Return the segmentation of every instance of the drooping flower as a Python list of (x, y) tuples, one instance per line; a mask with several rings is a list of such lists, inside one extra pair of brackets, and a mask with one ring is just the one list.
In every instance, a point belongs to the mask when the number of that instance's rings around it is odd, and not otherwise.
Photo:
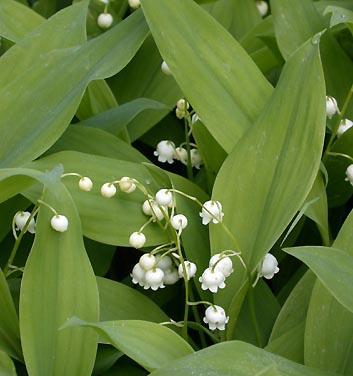
[(51, 226), (55, 231), (59, 232), (63, 232), (67, 231), (69, 223), (69, 222), (66, 216), (57, 214), (58, 215), (54, 215), (51, 219)]
[(154, 155), (158, 157), (158, 161), (163, 163), (167, 162), (171, 165), (174, 161), (175, 145), (172, 141), (167, 140), (163, 140), (158, 143)]
[(113, 16), (109, 13), (101, 13), (98, 17), (97, 19), (97, 23), (99, 27), (103, 29), (107, 29), (110, 28), (113, 22)]
[(92, 180), (88, 177), (82, 177), (79, 181), (79, 186), (80, 190), (88, 192), (92, 190), (93, 184)]
[[(31, 215), (31, 213), (27, 211), (24, 212), (22, 211), (16, 213), (14, 219), (16, 227), (17, 230), (21, 231), (24, 227), (26, 223)], [(30, 222), (27, 231), (33, 234), (35, 233), (35, 226), (36, 226), (34, 218), (32, 218)]]
[(222, 222), (224, 214), (222, 210), (222, 206), (220, 202), (218, 201), (211, 200), (206, 202), (203, 205), (202, 210), (199, 214), (202, 219), (202, 223), (205, 225), (209, 224), (211, 221), (216, 224)]
[(145, 285), (144, 287), (148, 286), (150, 288), (155, 291), (159, 288), (163, 288), (165, 287), (163, 282), (164, 278), (164, 273), (162, 269), (158, 268), (155, 268), (148, 270), (145, 275)]
[(273, 278), (275, 274), (279, 272), (278, 263), (277, 259), (270, 253), (267, 253), (264, 258), (262, 262), (261, 268), (260, 275), (261, 276), (267, 279), (271, 279)]
[(219, 271), (213, 270), (211, 269), (213, 268), (207, 268), (203, 273), (199, 280), (201, 283), (201, 288), (204, 290), (210, 289), (209, 290), (214, 293), (217, 293), (219, 287), (221, 289), (225, 287), (225, 277), (223, 273)]
[(221, 330), (225, 330), (225, 326), (228, 322), (229, 320), (229, 316), (226, 316), (225, 312), (223, 308), (217, 305), (213, 305), (208, 307), (205, 312), (205, 316), (202, 320), (207, 324), (208, 324), (210, 330), (214, 330), (218, 329)]
[(339, 110), (336, 99), (334, 97), (330, 96), (326, 96), (326, 114), (329, 119), (331, 119), (335, 114), (339, 112)]
[[(189, 280), (195, 276), (197, 269), (197, 265), (189, 261), (184, 261), (185, 268), (186, 272), (186, 278)], [(182, 263), (181, 263), (178, 268), (178, 273), (180, 278), (183, 278), (184, 276), (184, 269)]]
[(337, 131), (337, 137), (341, 137), (346, 131), (353, 127), (353, 122), (351, 120), (347, 119), (342, 119), (344, 120), (341, 120), (339, 127)]
[(144, 245), (146, 241), (146, 239), (145, 235), (141, 232), (134, 232), (130, 235), (129, 240), (129, 244), (133, 247), (137, 249), (142, 248)]
[(117, 191), (115, 185), (111, 183), (107, 183), (103, 184), (100, 191), (102, 196), (106, 198), (111, 198), (115, 195)]
[(220, 254), (215, 254), (215, 255), (211, 257), (209, 264), (210, 267), (214, 267), (215, 270), (220, 272), (226, 277), (228, 277), (233, 271), (233, 264), (231, 259), (232, 258), (223, 256)]

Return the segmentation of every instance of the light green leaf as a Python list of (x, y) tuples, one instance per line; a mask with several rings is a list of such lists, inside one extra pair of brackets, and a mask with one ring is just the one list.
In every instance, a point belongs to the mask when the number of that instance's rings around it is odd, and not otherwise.
[(0, 352), (0, 376), (16, 376), (16, 370), (14, 365), (10, 357), (5, 353), (1, 351)]
[(350, 290), (350, 287), (353, 283), (353, 257), (340, 249), (325, 247), (308, 247), (300, 247), (283, 249), (288, 253), (297, 258), (303, 262), (316, 274), (318, 278), (331, 293), (344, 307), (353, 312), (353, 297)]
[(144, 98), (139, 98), (115, 108), (92, 117), (79, 123), (81, 126), (98, 128), (117, 135), (127, 126), (131, 140), (134, 141), (137, 139), (151, 128), (166, 115), (170, 110), (170, 108), (159, 102)]
[[(75, 113), (83, 92), (90, 81), (111, 76), (123, 68), (134, 55), (147, 35), (147, 27), (140, 12), (136, 12), (103, 35), (77, 47), (77, 43), (82, 43), (82, 35), (84, 31), (87, 3), (85, 1), (67, 8), (42, 25), (20, 43), (9, 50), (0, 60), (0, 81), (1, 85), (0, 98), (5, 110), (0, 113), (0, 123), (7, 125), (3, 130), (2, 147), (0, 153), (0, 166), (9, 166), (26, 162), (34, 159), (51, 146), (63, 132)], [(56, 38), (51, 37), (57, 34), (68, 41), (58, 48)], [(31, 108), (26, 117), (21, 116), (23, 108)], [(71, 24), (78, 25), (75, 30)], [(75, 48), (64, 48), (75, 45)], [(17, 77), (9, 81), (9, 77)], [(17, 64), (22, 59), (23, 63)]]
[(86, 322), (76, 318), (73, 318), (67, 322), (66, 327), (77, 326), (89, 327), (95, 330), (101, 336), (118, 349), (138, 363), (147, 370), (150, 371), (164, 366), (177, 359), (193, 353), (191, 346), (178, 335), (170, 329), (165, 326), (145, 321), (135, 320), (127, 320), (109, 321), (98, 323), (94, 323)]
[(168, 64), (176, 81), (210, 132), (226, 152), (230, 152), (243, 133), (249, 128), (259, 115), (272, 91), (271, 86), (264, 77), (251, 59), (237, 42), (205, 11), (191, 0), (186, 0), (163, 2), (156, 2), (152, 0), (143, 0), (142, 5), (145, 16), (161, 53)]
[[(254, 126), (245, 136), (223, 164), (215, 183), (212, 198), (221, 201), (224, 211), (224, 222), (237, 239), (237, 245), (224, 232), (221, 226), (210, 225), (212, 253), (217, 253), (221, 249), (235, 248), (240, 250), (250, 272), (253, 272), (265, 254), (269, 251), (301, 206), (310, 190), (318, 171), (322, 152), (325, 126), (325, 90), (322, 70), (317, 46), (307, 43), (286, 64), (273, 96), (266, 109)], [(228, 287), (216, 295), (216, 302), (223, 306), (231, 317), (228, 332), (229, 339), (232, 335), (233, 326), (246, 289), (247, 274), (239, 264), (239, 272), (229, 277)], [(226, 189), (231, 183), (232, 189)]]
[(51, 154), (62, 151), (76, 151), (89, 154), (93, 154), (115, 159), (139, 163), (140, 162), (147, 162), (148, 160), (143, 154), (127, 143), (109, 133), (97, 128), (83, 127), (75, 123), (74, 125), (70, 126), (55, 144), (51, 147), (47, 153)]
[(14, 42), (17, 42), (23, 38), (24, 36), (32, 31), (41, 24), (44, 20), (41, 16), (29, 8), (21, 4), (14, 0), (2, 0), (0, 4), (0, 36), (4, 37)]
[(269, 342), (266, 348), (266, 350), (277, 354), (299, 363), (304, 363), (304, 330), (307, 313), (308, 308), (313, 287), (316, 279), (314, 274), (308, 271), (301, 279), (293, 289), (282, 308), (273, 327)]
[[(79, 191), (77, 177), (65, 178), (64, 181), (73, 197), (81, 218), (83, 234), (89, 238), (104, 243), (114, 245), (129, 246), (129, 237), (132, 232), (137, 231), (148, 219), (142, 212), (142, 204), (146, 197), (137, 190), (131, 194), (119, 193), (116, 197), (108, 199), (101, 196), (100, 189), (104, 183), (114, 181), (124, 176), (135, 178), (147, 186), (154, 194), (159, 188), (146, 167), (140, 164), (93, 155), (69, 151), (57, 153), (31, 163), (30, 166), (44, 171), (61, 162), (64, 167), (65, 172), (75, 172), (91, 178), (94, 184), (93, 190), (89, 192)], [(152, 224), (143, 231), (147, 239), (146, 246), (160, 245), (168, 239), (166, 232), (161, 230), (157, 224)], [(25, 196), (34, 199), (38, 196), (38, 190), (26, 192)]]
[(164, 322), (169, 320), (168, 316), (150, 299), (138, 291), (123, 284), (104, 278), (99, 278), (98, 276), (97, 281), (100, 299), (100, 318), (102, 321), (119, 320), (142, 320), (156, 322)]
[(22, 353), (20, 339), (19, 326), (17, 313), (11, 295), (9, 288), (4, 275), (0, 269), (0, 304), (2, 308), (0, 312), (0, 350), (5, 352), (9, 355), (17, 359), (22, 360)]
[(237, 341), (229, 341), (212, 346), (176, 361), (159, 370), (152, 372), (151, 376), (181, 376), (194, 374), (197, 375), (247, 376), (262, 375), (274, 375), (269, 373), (269, 369), (277, 369), (279, 375), (284, 376), (328, 376), (329, 374), (321, 371), (306, 367), (290, 361), (286, 359), (270, 353), (246, 343)]
[(81, 226), (75, 206), (70, 195), (62, 184), (58, 182), (55, 192), (47, 191), (44, 195), (43, 200), (54, 207), (61, 214), (65, 215), (69, 221), (69, 229), (63, 233), (55, 232), (49, 224), (53, 214), (48, 208), (42, 206), (38, 216), (35, 241), (25, 267), (22, 281), (20, 299), (20, 325), (21, 339), (26, 366), (29, 374), (35, 376), (62, 375), (86, 376), (92, 371), (97, 345), (97, 336), (93, 333), (78, 329), (63, 331), (58, 330), (68, 317), (78, 315), (88, 320), (99, 320), (99, 303), (98, 292), (95, 277), (84, 248), (81, 232)]
[[(320, 281), (317, 281), (312, 293), (307, 318), (305, 332), (305, 362), (310, 366), (335, 372), (346, 375), (352, 374), (353, 370), (352, 354), (353, 354), (352, 340), (353, 326), (353, 314), (342, 306), (323, 285)], [(353, 217), (353, 212), (351, 212), (342, 227), (333, 245), (345, 251), (349, 256), (353, 256), (353, 239), (352, 235)], [(320, 320), (316, 319), (320, 316)]]

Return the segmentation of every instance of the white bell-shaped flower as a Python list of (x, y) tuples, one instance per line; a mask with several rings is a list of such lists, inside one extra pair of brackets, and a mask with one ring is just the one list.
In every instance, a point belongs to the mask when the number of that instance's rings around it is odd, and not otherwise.
[(136, 9), (140, 7), (141, 5), (141, 4), (140, 0), (128, 0), (129, 5), (132, 9)]
[[(17, 230), (21, 231), (24, 227), (27, 221), (31, 215), (31, 213), (27, 211), (24, 212), (20, 211), (15, 214), (14, 222), (15, 220), (16, 230)], [(35, 233), (35, 222), (34, 218), (32, 218), (29, 224), (27, 231), (33, 234)]]
[(174, 229), (178, 231), (185, 229), (188, 223), (187, 217), (185, 215), (181, 214), (176, 214), (178, 215), (174, 215), (171, 219), (171, 224)]
[(191, 162), (192, 166), (198, 169), (200, 169), (200, 168), (203, 163), (202, 157), (201, 156), (198, 150), (199, 149), (192, 149), (190, 150), (190, 154)]
[(176, 268), (172, 268), (172, 269), (164, 271), (164, 275), (163, 282), (165, 285), (172, 285), (176, 283), (179, 279), (178, 271)]
[(164, 218), (164, 214), (162, 210), (155, 201), (151, 200), (145, 200), (142, 206), (142, 210), (144, 214), (149, 216), (153, 216), (160, 221)]
[(101, 195), (106, 198), (110, 198), (114, 196), (116, 196), (115, 195), (117, 191), (115, 185), (111, 183), (106, 183), (102, 185), (101, 190)]
[(334, 97), (330, 96), (326, 96), (326, 114), (329, 119), (330, 119), (337, 113), (339, 113), (339, 110), (336, 99)]
[[(197, 269), (197, 265), (189, 261), (184, 261), (185, 268), (186, 272), (186, 278), (189, 280), (195, 276)], [(178, 267), (178, 274), (180, 278), (183, 278), (184, 276), (184, 270), (182, 262)]]
[(131, 193), (135, 191), (136, 189), (136, 184), (128, 177), (122, 177), (119, 182), (119, 187), (121, 191), (127, 193)]
[(270, 253), (267, 253), (264, 258), (262, 262), (261, 268), (260, 275), (267, 279), (272, 279), (275, 274), (279, 272), (278, 263), (277, 259)]
[(102, 13), (98, 16), (97, 20), (98, 26), (103, 29), (106, 29), (110, 28), (113, 22), (113, 16), (109, 13)]
[(88, 177), (82, 177), (79, 181), (79, 186), (80, 190), (88, 192), (92, 190), (93, 184), (92, 180)]
[(161, 269), (165, 272), (172, 269), (173, 266), (173, 262), (171, 257), (167, 255), (164, 255), (162, 258), (160, 254), (156, 258), (156, 267), (160, 268)]
[(185, 165), (187, 164), (188, 157), (187, 150), (185, 148), (181, 147), (177, 147), (175, 150), (175, 154), (174, 157), (177, 161), (178, 160)]
[(231, 258), (226, 256), (222, 256), (221, 254), (215, 254), (215, 255), (211, 257), (209, 264), (210, 267), (215, 269), (215, 270), (220, 272), (227, 278), (233, 271), (233, 264)]
[(215, 305), (208, 307), (205, 312), (205, 316), (202, 320), (207, 324), (208, 324), (210, 330), (214, 330), (218, 329), (221, 330), (225, 330), (225, 326), (228, 322), (229, 320), (229, 316), (226, 316), (224, 309), (222, 307)]
[(347, 119), (342, 119), (344, 120), (341, 120), (339, 127), (337, 131), (337, 137), (341, 137), (346, 131), (353, 127), (353, 122), (351, 120)]
[(268, 11), (268, 5), (266, 1), (260, 0), (258, 1), (256, 1), (256, 6), (258, 10), (258, 11), (263, 18), (267, 13)]
[(345, 180), (350, 182), (350, 183), (353, 187), (353, 164), (351, 164), (347, 167), (346, 172), (346, 176)]
[(199, 280), (201, 283), (201, 288), (204, 290), (210, 289), (209, 290), (214, 293), (217, 293), (219, 287), (221, 289), (225, 287), (225, 277), (223, 273), (219, 271), (213, 270), (211, 269), (213, 268), (207, 268), (203, 273)]
[(165, 206), (169, 206), (172, 204), (173, 200), (173, 195), (171, 191), (167, 189), (161, 189), (156, 193), (155, 198), (155, 200), (158, 205)]
[(141, 232), (135, 232), (131, 234), (129, 238), (129, 244), (133, 247), (137, 249), (142, 248), (144, 245), (146, 241), (146, 239), (145, 235)]
[(220, 202), (218, 201), (211, 200), (206, 202), (203, 205), (202, 210), (199, 214), (202, 219), (202, 223), (205, 225), (209, 224), (211, 221), (216, 224), (220, 222), (222, 222), (224, 214), (222, 210), (222, 206)]
[(139, 260), (139, 265), (142, 266), (140, 267), (146, 271), (154, 268), (156, 264), (156, 257), (153, 255), (149, 253), (145, 253), (147, 254), (142, 255)]
[(161, 65), (161, 69), (164, 74), (167, 75), (172, 75), (172, 73), (168, 65), (164, 60)]
[(162, 269), (158, 268), (154, 268), (149, 270), (148, 270), (145, 275), (145, 284), (155, 291), (159, 288), (163, 288), (165, 287), (163, 281), (164, 277), (164, 273)]
[(196, 122), (201, 120), (197, 113), (195, 113), (192, 115), (191, 122), (193, 124), (197, 123)]
[(132, 278), (132, 282), (135, 284), (139, 284), (140, 286), (144, 286), (145, 281), (145, 277), (146, 271), (141, 267), (139, 263), (137, 263), (134, 267), (131, 274), (130, 274)]
[(158, 142), (154, 155), (158, 157), (158, 161), (163, 163), (167, 162), (170, 164), (174, 163), (173, 157), (174, 159), (175, 149), (175, 144), (171, 141), (165, 140)]
[(59, 215), (54, 215), (51, 219), (51, 226), (54, 230), (59, 232), (63, 232), (67, 231), (68, 228), (69, 222), (66, 216), (57, 214)]

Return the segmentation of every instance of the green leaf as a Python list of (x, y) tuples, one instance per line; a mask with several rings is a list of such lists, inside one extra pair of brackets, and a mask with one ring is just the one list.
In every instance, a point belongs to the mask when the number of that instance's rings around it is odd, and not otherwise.
[[(305, 362), (310, 366), (335, 372), (346, 375), (352, 374), (353, 370), (352, 354), (353, 354), (352, 340), (353, 324), (353, 314), (341, 305), (323, 285), (320, 281), (317, 281), (312, 293), (306, 322), (305, 337)], [(348, 255), (353, 256), (352, 238), (353, 212), (351, 212), (341, 229), (333, 245), (345, 251)], [(327, 349), (323, 353), (322, 349)], [(316, 319), (320, 316), (320, 320)]]
[(303, 262), (316, 274), (318, 278), (330, 292), (344, 307), (353, 312), (353, 297), (350, 290), (350, 287), (353, 283), (353, 257), (340, 249), (325, 247), (308, 247), (300, 247), (283, 249), (288, 253), (297, 258)]
[(9, 288), (4, 275), (0, 269), (0, 304), (2, 308), (0, 312), (0, 350), (5, 352), (9, 355), (17, 359), (22, 360), (22, 353), (20, 339), (19, 326), (17, 313), (11, 295)]
[(77, 326), (89, 327), (95, 330), (101, 336), (118, 349), (149, 371), (162, 367), (177, 359), (193, 353), (191, 346), (178, 335), (170, 329), (165, 326), (145, 321), (137, 320), (127, 320), (109, 321), (98, 323), (92, 323), (83, 321), (77, 318), (72, 318), (67, 322), (66, 327)]
[(297, 364), (286, 359), (270, 353), (246, 343), (237, 341), (227, 341), (204, 349), (174, 362), (166, 366), (159, 370), (152, 372), (151, 376), (181, 376), (194, 374), (201, 375), (215, 375), (230, 376), (239, 375), (243, 376), (266, 375), (277, 375), (269, 372), (273, 368), (277, 369), (279, 375), (286, 376), (328, 376), (329, 374)]
[(25, 6), (13, 0), (2, 0), (0, 4), (0, 35), (14, 42), (20, 41), (24, 36), (32, 31), (44, 21), (42, 17), (28, 7)]
[[(134, 55), (147, 35), (147, 27), (140, 12), (136, 12), (125, 20), (99, 37), (77, 47), (77, 44), (82, 43), (82, 35), (84, 31), (87, 3), (84, 1), (65, 9), (38, 28), (18, 45), (14, 46), (0, 60), (0, 80), (1, 86), (0, 99), (7, 111), (1, 111), (0, 122), (7, 125), (3, 130), (3, 145), (0, 152), (0, 166), (11, 166), (33, 160), (50, 147), (64, 131), (75, 113), (83, 92), (90, 81), (107, 77), (116, 73), (124, 67)], [(68, 41), (58, 48), (58, 41), (62, 37)], [(31, 108), (26, 117), (22, 117), (23, 108)], [(52, 38), (53, 34), (61, 34), (60, 38)], [(75, 29), (71, 24), (80, 26)], [(10, 81), (8, 77), (17, 77)], [(17, 61), (24, 61), (20, 65)], [(77, 48), (64, 48), (75, 46)]]
[(69, 229), (63, 233), (55, 232), (49, 224), (53, 214), (47, 207), (42, 206), (38, 216), (35, 241), (25, 267), (22, 281), (20, 299), (20, 325), (21, 339), (26, 366), (30, 375), (42, 376), (53, 375), (87, 375), (92, 371), (97, 345), (97, 336), (93, 333), (78, 329), (63, 331), (58, 330), (68, 317), (78, 315), (88, 320), (98, 320), (99, 314), (99, 305), (98, 292), (95, 277), (84, 248), (81, 232), (81, 226), (75, 206), (70, 195), (62, 184), (58, 183), (54, 192), (48, 190), (44, 195), (43, 200), (54, 207), (60, 213), (66, 216), (69, 221)]
[[(264, 77), (251, 59), (237, 42), (205, 11), (191, 0), (186, 0), (163, 2), (156, 2), (152, 0), (144, 0), (142, 6), (146, 18), (159, 49), (164, 59), (168, 64), (177, 82), (185, 95), (201, 118), (209, 131), (226, 152), (230, 152), (243, 133), (249, 128), (259, 115), (272, 91), (271, 86)], [(171, 48), (171, 45), (179, 47)]]
[(141, 162), (147, 162), (148, 160), (143, 154), (127, 143), (109, 133), (97, 128), (83, 127), (76, 124), (69, 127), (56, 143), (51, 147), (47, 153), (51, 154), (62, 151), (75, 151), (89, 154), (93, 154), (115, 159), (138, 163)]
[(304, 363), (304, 330), (307, 313), (313, 287), (316, 279), (314, 274), (310, 272), (307, 272), (296, 285), (288, 297), (279, 314), (273, 327), (268, 346), (267, 344), (266, 350), (277, 354), (299, 363)]
[(104, 278), (97, 277), (97, 281), (100, 299), (100, 318), (102, 321), (119, 320), (142, 320), (156, 322), (164, 322), (169, 320), (168, 316), (150, 299), (138, 291), (121, 283)]
[(314, 3), (310, 0), (271, 0), (271, 9), (272, 11), (278, 44), (283, 56), (287, 59), (305, 42), (314, 35), (323, 30), (325, 26), (320, 16), (315, 8)]
[[(301, 206), (310, 190), (318, 171), (323, 145), (325, 125), (325, 90), (322, 70), (317, 46), (307, 43), (286, 64), (273, 96), (266, 109), (254, 126), (245, 136), (223, 164), (215, 183), (212, 198), (221, 202), (224, 210), (224, 223), (232, 231), (237, 241), (236, 245), (224, 232), (221, 226), (210, 225), (212, 253), (218, 253), (221, 249), (239, 248), (250, 272), (254, 271), (261, 260), (274, 244)], [(216, 295), (216, 302), (223, 306), (231, 317), (227, 335), (231, 337), (236, 317), (246, 290), (247, 274), (239, 264), (239, 272), (229, 277), (228, 287)], [(225, 189), (231, 183), (232, 189)]]
[[(87, 237), (96, 241), (112, 245), (129, 246), (129, 237), (132, 232), (136, 231), (149, 219), (142, 213), (141, 206), (146, 197), (137, 190), (131, 194), (119, 193), (116, 197), (108, 199), (101, 196), (100, 189), (104, 183), (114, 181), (124, 176), (129, 176), (138, 180), (145, 184), (152, 193), (156, 192), (159, 188), (146, 167), (140, 164), (93, 155), (68, 151), (57, 153), (31, 163), (30, 166), (45, 171), (61, 162), (64, 167), (65, 172), (75, 172), (92, 179), (94, 186), (92, 192), (83, 192), (79, 190), (77, 178), (73, 177), (65, 178), (64, 182), (67, 185), (77, 207), (81, 218), (83, 234)], [(161, 230), (157, 224), (152, 224), (143, 231), (147, 239), (146, 246), (158, 245), (169, 241), (166, 232)], [(38, 197), (39, 191), (27, 191), (25, 196), (31, 199)]]
[(129, 134), (132, 141), (137, 139), (151, 128), (166, 115), (170, 110), (170, 108), (159, 102), (144, 98), (139, 98), (132, 101), (92, 117), (81, 122), (79, 125), (87, 127), (93, 127), (101, 129), (111, 133), (116, 136), (126, 127), (128, 128)]
[(3, 376), (16, 376), (16, 370), (14, 365), (10, 357), (5, 353), (1, 351), (0, 352), (0, 375)]

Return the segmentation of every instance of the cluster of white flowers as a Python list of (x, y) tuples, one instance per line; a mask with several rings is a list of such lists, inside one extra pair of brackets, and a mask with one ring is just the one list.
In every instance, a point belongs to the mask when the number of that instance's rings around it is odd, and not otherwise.
[[(158, 161), (164, 163), (166, 162), (170, 164), (174, 163), (174, 160), (178, 160), (185, 165), (187, 164), (188, 156), (187, 150), (183, 146), (176, 147), (172, 141), (167, 140), (163, 140), (158, 143), (155, 152), (154, 150), (154, 155), (158, 157)], [(190, 155), (191, 165), (199, 170), (203, 162), (201, 156), (197, 148), (192, 148), (190, 151)]]
[[(27, 211), (20, 211), (15, 214), (14, 218), (15, 228), (18, 231), (22, 231), (22, 230), (25, 226), (31, 215), (31, 213)], [(36, 219), (32, 218), (29, 223), (27, 231), (33, 234), (35, 233), (35, 229), (36, 225), (35, 220)]]
[(263, 17), (267, 14), (268, 10), (268, 5), (266, 1), (260, 0), (258, 1), (256, 1), (256, 6), (261, 16)]
[(330, 119), (337, 113), (339, 113), (339, 110), (337, 102), (335, 98), (331, 96), (326, 96), (326, 114), (329, 119)]

